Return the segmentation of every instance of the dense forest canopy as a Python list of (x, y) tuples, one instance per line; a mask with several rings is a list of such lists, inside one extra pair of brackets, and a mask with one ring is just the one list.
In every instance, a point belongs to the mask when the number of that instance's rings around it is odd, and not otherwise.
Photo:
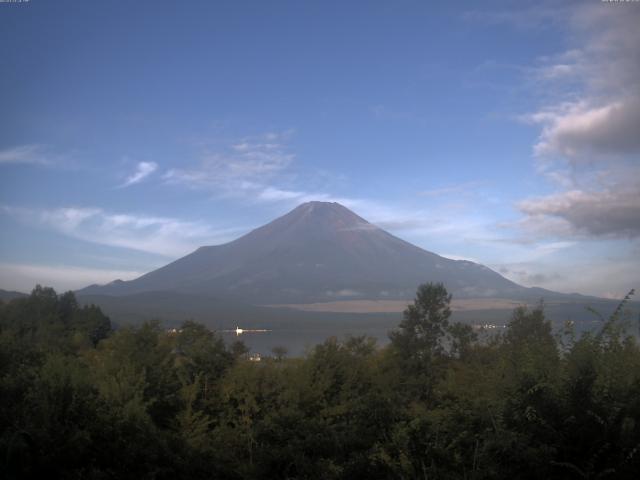
[(36, 287), (29, 297), (0, 303), (0, 470), (6, 478), (218, 478), (241, 479), (313, 478), (434, 478), (438, 479), (529, 478), (635, 478), (640, 468), (640, 346), (625, 326), (624, 304), (594, 332), (577, 337), (569, 324), (563, 332), (553, 332), (541, 306), (532, 310), (517, 308), (503, 334), (480, 338), (469, 326), (449, 322), (451, 297), (441, 284), (422, 284), (397, 329), (390, 333), (391, 344), (381, 349), (368, 337), (330, 338), (301, 358), (288, 358), (284, 347), (259, 363), (249, 360), (243, 344), (226, 345), (218, 334), (191, 320), (172, 332), (153, 321), (115, 329), (97, 306), (80, 307), (71, 291), (59, 296), (50, 288)]

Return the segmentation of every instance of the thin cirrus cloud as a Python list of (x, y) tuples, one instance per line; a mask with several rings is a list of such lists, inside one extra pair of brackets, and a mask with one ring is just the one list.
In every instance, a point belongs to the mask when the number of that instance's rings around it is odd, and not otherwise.
[(154, 162), (139, 162), (136, 167), (136, 171), (127, 177), (124, 183), (119, 187), (124, 188), (142, 182), (146, 178), (158, 169), (158, 164)]
[(209, 149), (202, 153), (198, 164), (185, 168), (176, 168), (168, 170), (162, 177), (167, 184), (181, 185), (194, 189), (208, 190), (219, 195), (234, 196), (255, 195), (266, 188), (266, 183), (282, 176), (291, 165), (295, 157), (289, 150), (285, 142), (288, 135), (282, 134), (269, 133), (258, 137), (249, 137), (213, 151)]
[(0, 164), (16, 164), (39, 165), (50, 165), (52, 162), (45, 153), (44, 148), (40, 145), (31, 144), (29, 145), (22, 145), (0, 150)]
[(17, 207), (4, 206), (0, 211), (26, 224), (54, 231), (70, 237), (93, 243), (142, 251), (169, 257), (177, 257), (189, 253), (199, 246), (223, 243), (230, 240), (238, 233), (239, 229), (224, 229), (216, 230), (202, 222), (187, 221), (171, 218), (107, 212), (99, 208), (71, 207), (39, 210)]
[(535, 6), (521, 9), (499, 10), (471, 10), (467, 11), (462, 15), (463, 19), (470, 22), (479, 23), (487, 25), (501, 25), (505, 24), (517, 29), (528, 30), (535, 30), (549, 28), (562, 21), (567, 15), (566, 7), (557, 3), (551, 4), (546, 4), (543, 2), (537, 2)]
[(365, 208), (372, 203), (361, 199), (343, 197), (337, 196), (322, 192), (312, 192), (282, 189), (272, 186), (259, 186), (255, 193), (254, 199), (259, 202), (285, 202), (294, 205), (312, 201), (335, 202), (340, 203), (349, 208)]
[(309, 201), (336, 201), (350, 208), (361, 207), (365, 208), (371, 203), (363, 200), (343, 197), (320, 191), (303, 188), (282, 188), (282, 184), (304, 184), (304, 175), (296, 174), (294, 164), (296, 156), (292, 153), (288, 142), (293, 132), (290, 130), (282, 132), (272, 132), (257, 136), (246, 137), (213, 150), (207, 144), (207, 151), (201, 155), (199, 163), (187, 168), (176, 168), (168, 170), (162, 177), (166, 184), (183, 186), (191, 189), (207, 191), (217, 196), (242, 200), (254, 203), (280, 203), (292, 206)]

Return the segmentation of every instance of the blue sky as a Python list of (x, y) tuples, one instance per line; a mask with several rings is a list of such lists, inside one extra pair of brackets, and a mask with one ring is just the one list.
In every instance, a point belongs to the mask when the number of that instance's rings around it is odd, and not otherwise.
[(32, 0), (20, 3), (0, 3), (0, 220), (0, 288), (30, 290), (37, 281), (61, 290), (135, 277), (205, 245), (227, 242), (311, 199), (338, 201), (398, 236), (439, 254), (481, 262), (519, 283), (567, 292), (619, 296), (640, 285), (640, 58), (640, 3), (566, 2), (385, 2), (244, 2), (97, 2)]

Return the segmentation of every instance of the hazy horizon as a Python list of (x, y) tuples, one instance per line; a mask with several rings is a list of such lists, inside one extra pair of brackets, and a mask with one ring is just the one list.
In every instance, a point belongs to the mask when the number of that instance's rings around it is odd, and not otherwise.
[(0, 57), (2, 61), (0, 139), (0, 289), (28, 291), (37, 283), (64, 290), (136, 277), (192, 252), (199, 246), (226, 243), (310, 200), (337, 201), (390, 233), (444, 257), (477, 261), (521, 285), (616, 298), (640, 286), (640, 77), (640, 6), (639, 2), (585, 2), (462, 2), (429, 5), (423, 2), (312, 3), (288, 2), (92, 3), (71, 1), (0, 3)]

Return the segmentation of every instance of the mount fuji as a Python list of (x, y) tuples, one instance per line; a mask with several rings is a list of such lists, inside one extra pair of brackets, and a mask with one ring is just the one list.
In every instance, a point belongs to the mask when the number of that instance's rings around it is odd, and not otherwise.
[(412, 298), (419, 284), (427, 282), (442, 282), (455, 298), (506, 298), (526, 301), (543, 297), (569, 296), (537, 288), (526, 288), (509, 280), (487, 267), (470, 261), (448, 259), (413, 245), (375, 226), (340, 204), (314, 201), (302, 204), (283, 216), (227, 244), (203, 247), (165, 266), (130, 281), (117, 280), (104, 286), (93, 285), (78, 291), (80, 295), (123, 296), (153, 292), (167, 292), (238, 301), (255, 305), (298, 304), (351, 300), (402, 300)]

